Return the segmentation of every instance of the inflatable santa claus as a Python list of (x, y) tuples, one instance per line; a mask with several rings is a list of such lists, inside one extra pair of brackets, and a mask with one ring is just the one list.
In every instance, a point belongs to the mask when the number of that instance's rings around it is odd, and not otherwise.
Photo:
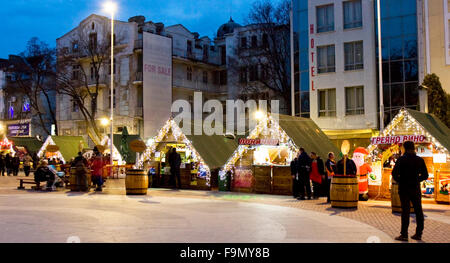
[(354, 152), (352, 160), (355, 162), (357, 169), (357, 173), (359, 185), (359, 197), (360, 201), (366, 201), (369, 199), (368, 192), (368, 176), (371, 171), (372, 173), (372, 169), (369, 164), (365, 162), (365, 158), (369, 155), (369, 153), (366, 149), (362, 147), (357, 147)]

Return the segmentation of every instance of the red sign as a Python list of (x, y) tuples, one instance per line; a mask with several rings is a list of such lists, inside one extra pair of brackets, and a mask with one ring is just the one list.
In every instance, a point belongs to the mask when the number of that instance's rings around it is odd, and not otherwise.
[(411, 141), (415, 143), (427, 143), (427, 137), (424, 135), (398, 135), (400, 136), (395, 136), (375, 137), (371, 138), (371, 144), (375, 145), (384, 144), (401, 144), (407, 141)]
[(239, 145), (270, 145), (275, 146), (279, 145), (279, 140), (277, 139), (240, 139), (239, 141)]

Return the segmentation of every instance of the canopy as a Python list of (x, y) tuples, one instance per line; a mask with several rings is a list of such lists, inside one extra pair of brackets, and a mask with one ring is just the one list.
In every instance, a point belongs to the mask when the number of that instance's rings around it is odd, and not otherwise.
[(55, 145), (59, 147), (59, 153), (63, 159), (63, 161), (67, 162), (78, 155), (78, 153), (84, 149), (89, 148), (86, 142), (82, 136), (49, 136), (41, 148), (38, 154), (39, 157), (42, 157), (48, 145)]
[(43, 142), (34, 137), (10, 137), (9, 140), (11, 140), (16, 147), (25, 147), (28, 153), (37, 153), (41, 148), (43, 144)]

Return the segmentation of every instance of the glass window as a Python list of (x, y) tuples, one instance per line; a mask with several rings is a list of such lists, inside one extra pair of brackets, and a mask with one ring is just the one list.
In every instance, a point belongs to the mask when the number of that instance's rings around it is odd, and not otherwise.
[(336, 89), (327, 89), (323, 90), (319, 90), (319, 117), (332, 117), (336, 116)]
[(362, 9), (361, 0), (355, 0), (353, 1), (349, 1), (343, 2), (344, 16), (344, 29), (346, 29), (362, 27)]
[(364, 68), (363, 55), (363, 42), (361, 41), (357, 41), (359, 42), (354, 42), (344, 43), (344, 54), (345, 66), (345, 70), (353, 70), (362, 69)]
[(408, 82), (413, 81), (417, 81), (418, 79), (418, 64), (417, 60), (413, 60), (411, 61), (405, 61), (404, 64), (404, 71), (405, 81)]
[(396, 60), (404, 58), (403, 57), (403, 56), (402, 37), (397, 37), (395, 38), (391, 38), (389, 41), (389, 55), (391, 60)]
[(359, 115), (364, 114), (364, 89), (361, 85), (360, 87), (348, 87), (345, 89), (346, 101), (346, 115)]
[(402, 33), (403, 35), (412, 34), (417, 34), (417, 16), (415, 15), (411, 15), (403, 17), (402, 22)]
[(192, 81), (192, 76), (193, 70), (192, 72), (192, 67), (187, 67), (187, 80)]
[(331, 45), (327, 46), (317, 47), (318, 67), (318, 73), (336, 72), (335, 71), (335, 47), (334, 45)]
[(390, 65), (390, 82), (393, 83), (398, 82), (402, 82), (404, 81), (403, 76), (403, 61), (399, 61), (395, 62), (391, 62)]
[(317, 7), (316, 11), (317, 23), (317, 33), (332, 31), (334, 30), (334, 5), (332, 4), (330, 5), (329, 5)]
[(416, 106), (416, 108), (419, 104), (419, 98), (418, 100), (419, 95), (418, 84), (417, 82), (415, 83), (409, 83), (405, 85), (405, 98), (406, 106), (408, 107), (412, 107)]
[(403, 38), (403, 55), (405, 59), (413, 58), (417, 58), (417, 54), (418, 50), (417, 45), (417, 36), (407, 36)]
[(391, 85), (391, 107), (400, 107), (404, 106), (404, 85), (402, 84), (393, 84), (395, 85)]

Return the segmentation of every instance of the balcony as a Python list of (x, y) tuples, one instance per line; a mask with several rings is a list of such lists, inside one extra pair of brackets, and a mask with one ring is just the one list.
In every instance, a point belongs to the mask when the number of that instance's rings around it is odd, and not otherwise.
[(110, 84), (110, 75), (103, 75), (101, 76), (100, 76), (97, 83), (97, 80), (94, 78), (89, 77), (87, 81), (87, 83), (90, 88), (95, 87), (96, 87), (97, 84), (100, 86), (106, 87), (109, 82)]
[(133, 82), (133, 84), (138, 85), (143, 83), (143, 72), (136, 72), (136, 74), (135, 78)]

